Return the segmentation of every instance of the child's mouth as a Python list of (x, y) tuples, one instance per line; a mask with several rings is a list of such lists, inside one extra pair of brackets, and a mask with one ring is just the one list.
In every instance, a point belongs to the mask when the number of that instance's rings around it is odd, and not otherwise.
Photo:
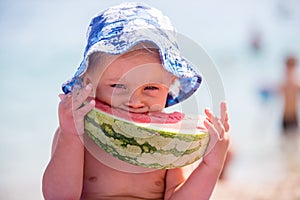
[(153, 123), (158, 122), (162, 124), (162, 122), (170, 123), (174, 123), (178, 122), (183, 119), (184, 115), (184, 114), (177, 112), (173, 112), (172, 114), (159, 111), (149, 111), (149, 109), (145, 108), (133, 109), (127, 108), (113, 107), (110, 105), (104, 102), (96, 101), (96, 108), (113, 115), (118, 117), (132, 121), (143, 123)]

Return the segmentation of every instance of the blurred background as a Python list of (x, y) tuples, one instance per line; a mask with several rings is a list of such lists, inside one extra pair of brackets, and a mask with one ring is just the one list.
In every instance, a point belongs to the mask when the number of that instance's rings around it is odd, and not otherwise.
[[(207, 53), (215, 64), (222, 79), (230, 116), (232, 141), (232, 158), (226, 169), (224, 179), (218, 183), (212, 199), (300, 199), (298, 187), (300, 183), (299, 161), (300, 157), (299, 132), (287, 137), (281, 132), (282, 96), (272, 89), (279, 86), (284, 77), (284, 58), (291, 53), (300, 59), (300, 0), (235, 0), (221, 1), (213, 0), (207, 1), (181, 0), (165, 1), (150, 0), (145, 2), (161, 10), (170, 18), (177, 30), (199, 44)], [(102, 9), (123, 2), (118, 0), (103, 1), (91, 0), (64, 1), (52, 0), (39, 1), (35, 0), (0, 0), (0, 70), (0, 89), (1, 93), (0, 114), (0, 199), (43, 199), (41, 191), (41, 181), (44, 170), (49, 160), (52, 138), (58, 123), (57, 108), (61, 84), (72, 76), (80, 62), (85, 44), (86, 29), (91, 18)]]

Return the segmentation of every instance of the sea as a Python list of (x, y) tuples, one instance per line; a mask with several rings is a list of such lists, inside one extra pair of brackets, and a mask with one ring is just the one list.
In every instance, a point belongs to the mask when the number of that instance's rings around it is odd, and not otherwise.
[[(193, 99), (185, 102), (174, 110), (184, 108), (184, 112), (202, 114), (205, 107), (210, 107), (218, 116), (219, 112), (218, 104), (223, 100), (227, 101), (231, 130), (231, 148), (233, 158), (228, 168), (228, 180), (238, 183), (242, 182), (265, 183), (271, 182), (283, 176), (299, 164), (300, 150), (298, 133), (291, 138), (284, 137), (281, 130), (282, 97), (274, 90), (284, 78), (284, 59), (288, 54), (300, 58), (300, 2), (296, 0), (230, 0), (226, 1), (210, 0), (177, 0), (151, 1), (142, 1), (163, 11), (171, 20), (179, 33), (198, 47), (192, 50), (201, 50), (200, 57), (207, 60), (197, 67), (204, 77), (202, 85)], [(119, 0), (88, 1), (28, 0), (0, 0), (0, 7), (0, 128), (0, 199), (14, 200), (21, 199), (43, 199), (41, 187), (42, 176), (49, 160), (53, 135), (58, 125), (58, 117), (57, 112), (59, 100), (58, 95), (61, 91), (61, 84), (72, 76), (81, 61), (85, 44), (86, 31), (91, 18), (104, 8), (124, 2)], [(192, 60), (198, 51), (193, 51)], [(189, 57), (189, 50), (184, 56)]]

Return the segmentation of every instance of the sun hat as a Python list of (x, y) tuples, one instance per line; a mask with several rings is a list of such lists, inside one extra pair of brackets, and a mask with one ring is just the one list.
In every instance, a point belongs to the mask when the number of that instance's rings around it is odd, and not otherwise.
[(195, 69), (180, 53), (179, 47), (176, 40), (176, 32), (171, 23), (168, 17), (164, 16), (162, 12), (155, 8), (149, 6), (143, 3), (134, 2), (130, 2), (107, 8), (101, 12), (91, 20), (87, 33), (87, 44), (84, 53), (83, 59), (73, 78), (64, 83), (62, 87), (64, 93), (66, 94), (70, 92), (78, 85), (82, 84), (81, 76), (87, 71), (89, 56), (93, 53), (98, 52), (102, 52), (114, 55), (122, 54), (128, 51), (137, 44), (143, 42), (153, 43), (158, 48), (163, 66), (165, 70), (178, 77), (177, 81), (171, 86), (169, 92), (166, 103), (166, 107), (179, 103), (191, 96), (199, 87), (201, 82), (201, 77)]

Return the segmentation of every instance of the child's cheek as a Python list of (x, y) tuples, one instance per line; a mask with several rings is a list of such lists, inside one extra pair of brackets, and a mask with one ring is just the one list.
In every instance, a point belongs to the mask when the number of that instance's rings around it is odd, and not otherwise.
[(156, 98), (162, 96), (160, 95), (164, 95), (162, 91), (160, 90), (147, 90), (143, 92), (145, 93), (145, 95)]

